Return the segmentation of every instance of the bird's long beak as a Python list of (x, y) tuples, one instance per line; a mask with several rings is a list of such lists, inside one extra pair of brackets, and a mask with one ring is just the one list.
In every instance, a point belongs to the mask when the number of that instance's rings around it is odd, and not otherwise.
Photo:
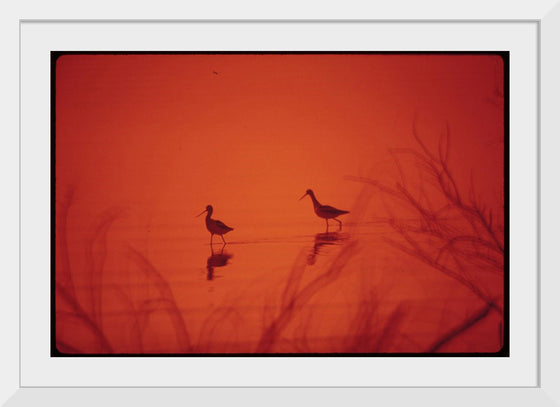
[(205, 213), (206, 211), (207, 213), (207, 209), (206, 209), (198, 215), (195, 217), (198, 217)]
[(306, 196), (308, 195), (307, 191), (299, 200), (301, 200)]

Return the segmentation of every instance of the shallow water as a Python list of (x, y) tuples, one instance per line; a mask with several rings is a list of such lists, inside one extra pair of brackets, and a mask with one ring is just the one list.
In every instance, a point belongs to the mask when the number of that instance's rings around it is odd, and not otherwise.
[[(74, 344), (63, 351), (77, 350), (81, 353), (330, 353), (428, 352), (437, 340), (480, 306), (468, 290), (391, 247), (385, 239), (395, 233), (383, 222), (346, 225), (340, 232), (336, 226), (322, 231), (320, 220), (268, 228), (270, 236), (255, 235), (234, 231), (225, 235), (228, 242), (225, 246), (217, 239), (211, 247), (201, 218), (189, 229), (152, 225), (147, 238), (138, 240), (126, 226), (119, 230), (117, 220), (103, 242), (94, 241), (90, 260), (100, 268), (71, 271), (76, 298), (99, 328), (99, 334), (90, 330), (84, 320), (57, 314), (57, 336), (62, 344)], [(497, 350), (500, 344), (495, 319), (491, 317), (477, 329), (490, 336), (488, 341), (459, 341), (456, 348), (450, 340), (447, 351), (474, 352), (489, 349)], [(85, 252), (82, 248), (69, 255), (78, 259)], [(59, 301), (59, 309), (65, 308), (64, 302)], [(109, 349), (102, 346), (103, 342), (110, 343)], [(306, 232), (293, 234), (294, 229)], [(475, 339), (481, 332), (473, 332)]]

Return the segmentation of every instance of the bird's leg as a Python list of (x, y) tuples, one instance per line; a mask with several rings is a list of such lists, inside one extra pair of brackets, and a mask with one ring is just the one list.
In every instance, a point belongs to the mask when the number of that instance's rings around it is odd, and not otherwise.
[(325, 218), (326, 226), (326, 233), (328, 233), (328, 227), (329, 227), (328, 223), (328, 219)]
[(212, 242), (213, 234), (211, 234), (210, 244), (212, 247)]
[(226, 242), (223, 236), (224, 235), (221, 235), (222, 241), (223, 239), (224, 247), (226, 243)]
[(342, 222), (339, 220), (335, 218), (332, 218), (339, 223), (339, 230), (343, 229), (342, 228)]

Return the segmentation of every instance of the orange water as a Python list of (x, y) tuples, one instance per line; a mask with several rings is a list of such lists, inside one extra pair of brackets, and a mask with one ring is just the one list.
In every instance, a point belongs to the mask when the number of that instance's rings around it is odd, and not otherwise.
[[(56, 333), (58, 350), (68, 353), (132, 353), (497, 352), (503, 343), (503, 260), (496, 247), (503, 243), (504, 130), (503, 125), (503, 66), (498, 56), (485, 55), (314, 55), (67, 55), (58, 59), (56, 69)], [(431, 154), (435, 161), (445, 158), (456, 189), (461, 194), (461, 205), (481, 208), (492, 235), (466, 211), (443, 209), (450, 204), (425, 160)], [(311, 187), (321, 203), (352, 211), (340, 218), (345, 224), (340, 232), (334, 221), (326, 234), (324, 222), (313, 213), (310, 198), (298, 199)], [(228, 243), (224, 248), (218, 235), (211, 247), (201, 211), (210, 203), (214, 208), (213, 216), (235, 229), (224, 236)], [(442, 209), (437, 231), (428, 227), (414, 201), (425, 208)]]

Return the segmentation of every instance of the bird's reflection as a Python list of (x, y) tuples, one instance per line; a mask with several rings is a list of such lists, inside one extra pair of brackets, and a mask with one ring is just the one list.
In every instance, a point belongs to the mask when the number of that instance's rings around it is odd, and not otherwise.
[(328, 247), (338, 244), (342, 241), (348, 238), (347, 234), (335, 232), (334, 233), (325, 233), (319, 233), (315, 235), (314, 245), (307, 258), (307, 265), (314, 265), (316, 261), (318, 255), (325, 255), (329, 252)]
[(224, 254), (224, 249), (226, 245), (224, 244), (221, 249), (219, 253), (214, 251), (213, 245), (210, 246), (211, 250), (211, 256), (207, 260), (207, 280), (214, 280), (214, 269), (217, 267), (223, 267), (227, 265), (229, 260), (233, 255), (226, 252)]

